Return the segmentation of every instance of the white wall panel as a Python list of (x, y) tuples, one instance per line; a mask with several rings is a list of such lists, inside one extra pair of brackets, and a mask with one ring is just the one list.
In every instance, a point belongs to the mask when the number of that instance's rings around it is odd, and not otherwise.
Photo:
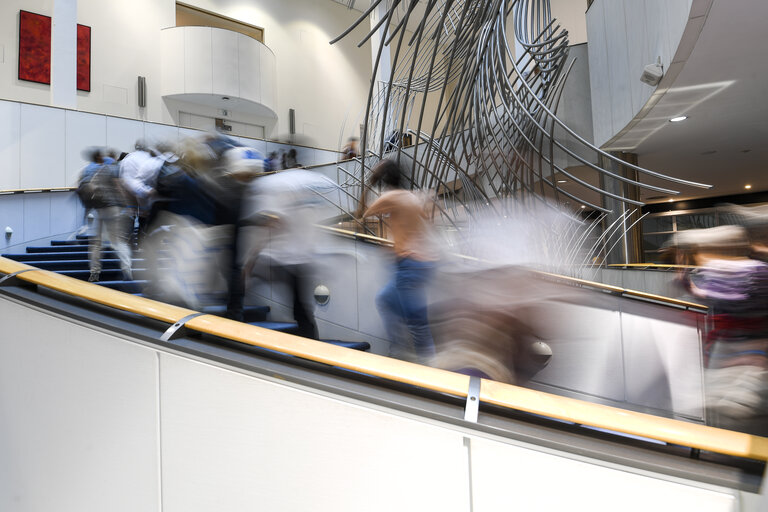
[(106, 139), (108, 147), (116, 149), (121, 152), (129, 152), (133, 151), (137, 140), (144, 138), (144, 122), (112, 117), (107, 117)]
[[(283, 118), (287, 119), (287, 112), (283, 113), (279, 112), (278, 106), (277, 81), (277, 69), (275, 56), (270, 49), (265, 46), (260, 46), (260, 81), (261, 103), (267, 106), (275, 112), (279, 118)], [(288, 123), (284, 121), (286, 128)]]
[(732, 512), (737, 510), (738, 501), (733, 491), (690, 483), (664, 481), (617, 468), (608, 467), (473, 437), (472, 453), (473, 512), (497, 512), (501, 510), (595, 512), (634, 512), (688, 510), (712, 512)]
[(261, 67), (260, 48), (262, 45), (253, 39), (246, 36), (239, 35), (237, 39), (238, 45), (238, 81), (239, 97), (250, 99), (257, 102), (261, 102), (261, 88), (260, 77), (262, 73)]
[(20, 104), (14, 102), (0, 101), (0, 190), (16, 189), (20, 188), (20, 130)]
[[(212, 90), (213, 94), (224, 96), (240, 96), (239, 85), (238, 62), (239, 53), (238, 48), (238, 33), (226, 30), (218, 29), (212, 29), (211, 38), (212, 64)], [(200, 92), (198, 91), (187, 91), (190, 92)]]
[(355, 249), (357, 256), (357, 304), (359, 320), (359, 330), (370, 335), (388, 339), (384, 326), (375, 304), (375, 297), (391, 277), (393, 272), (391, 252), (378, 246), (361, 242), (355, 242)]
[(102, 115), (89, 114), (75, 111), (66, 111), (66, 173), (65, 182), (66, 186), (75, 186), (83, 167), (88, 163), (82, 154), (83, 149), (92, 146), (106, 147), (106, 117)]
[(271, 510), (294, 511), (370, 511), (415, 510), (466, 511), (469, 503), (468, 463), (461, 433), (422, 422), (359, 406), (299, 389), (243, 375), (163, 354), (160, 360), (163, 452), (163, 511), (168, 512)]
[(185, 44), (184, 37), (185, 32), (180, 30), (166, 29), (161, 32), (162, 50), (162, 71), (161, 94), (177, 93), (185, 91), (184, 81), (185, 77), (184, 70), (185, 66), (184, 45)]
[(184, 92), (191, 93), (213, 93), (213, 80), (212, 29), (208, 27), (185, 27), (184, 32)]
[(20, 111), (21, 120), (20, 125), (20, 165), (21, 173), (20, 188), (62, 187), (67, 185), (65, 177), (65, 111), (60, 109), (32, 105), (22, 104)]
[(160, 142), (164, 142), (177, 143), (179, 135), (178, 127), (151, 123), (145, 123), (144, 129), (145, 137), (148, 143), (153, 144)]
[(0, 338), (0, 487), (0, 510), (11, 512), (43, 511), (74, 512), (103, 510), (132, 512), (139, 511), (159, 511), (157, 384), (157, 359), (153, 351), (0, 298), (0, 319), (5, 331)]

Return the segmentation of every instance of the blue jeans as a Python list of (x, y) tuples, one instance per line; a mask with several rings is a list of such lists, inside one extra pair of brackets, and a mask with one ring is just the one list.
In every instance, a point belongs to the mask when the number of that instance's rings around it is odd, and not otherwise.
[(435, 355), (435, 348), (428, 322), (426, 295), (426, 288), (434, 271), (435, 263), (415, 260), (410, 258), (397, 258), (393, 277), (377, 295), (376, 303), (391, 342), (390, 349), (390, 356), (408, 360), (409, 345), (404, 331), (406, 328), (413, 341), (413, 346), (420, 361), (425, 362)]

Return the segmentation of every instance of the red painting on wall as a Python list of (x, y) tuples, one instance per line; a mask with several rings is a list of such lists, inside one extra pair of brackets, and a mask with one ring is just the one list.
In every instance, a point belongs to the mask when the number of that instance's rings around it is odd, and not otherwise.
[(18, 78), (22, 80), (50, 84), (51, 42), (51, 17), (28, 12), (21, 10), (19, 18), (19, 49)]
[(90, 91), (90, 72), (91, 50), (91, 27), (78, 24), (77, 27), (77, 89), (83, 91)]

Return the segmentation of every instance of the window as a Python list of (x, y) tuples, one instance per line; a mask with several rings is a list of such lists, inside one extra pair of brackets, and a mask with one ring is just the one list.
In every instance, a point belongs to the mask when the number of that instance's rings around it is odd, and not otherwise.
[(176, 26), (201, 26), (219, 28), (235, 31), (253, 38), (262, 43), (264, 42), (264, 32), (263, 28), (252, 25), (208, 11), (179, 2), (176, 2)]

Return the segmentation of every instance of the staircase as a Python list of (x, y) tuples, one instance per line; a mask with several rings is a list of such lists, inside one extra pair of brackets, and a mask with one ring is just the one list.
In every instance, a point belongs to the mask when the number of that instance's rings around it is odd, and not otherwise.
[[(28, 246), (23, 254), (1, 254), (2, 257), (20, 262), (43, 270), (47, 270), (80, 280), (88, 280), (90, 275), (88, 246), (90, 241), (88, 235), (78, 235), (73, 240), (52, 240), (49, 246)], [(134, 258), (132, 258), (132, 268), (133, 280), (123, 280), (120, 262), (115, 251), (109, 247), (103, 247), (102, 252), (102, 268), (99, 280), (96, 284), (131, 294), (141, 295), (148, 282), (145, 261), (141, 254), (141, 250), (134, 248)], [(293, 322), (270, 321), (268, 317), (271, 307), (264, 305), (246, 305), (243, 310), (244, 322), (268, 329), (296, 335), (297, 325)], [(320, 340), (324, 342), (353, 349), (366, 351), (370, 349), (370, 344), (366, 342), (355, 342), (335, 340)], [(201, 307), (201, 312), (222, 317), (226, 316), (226, 306), (222, 304)]]

